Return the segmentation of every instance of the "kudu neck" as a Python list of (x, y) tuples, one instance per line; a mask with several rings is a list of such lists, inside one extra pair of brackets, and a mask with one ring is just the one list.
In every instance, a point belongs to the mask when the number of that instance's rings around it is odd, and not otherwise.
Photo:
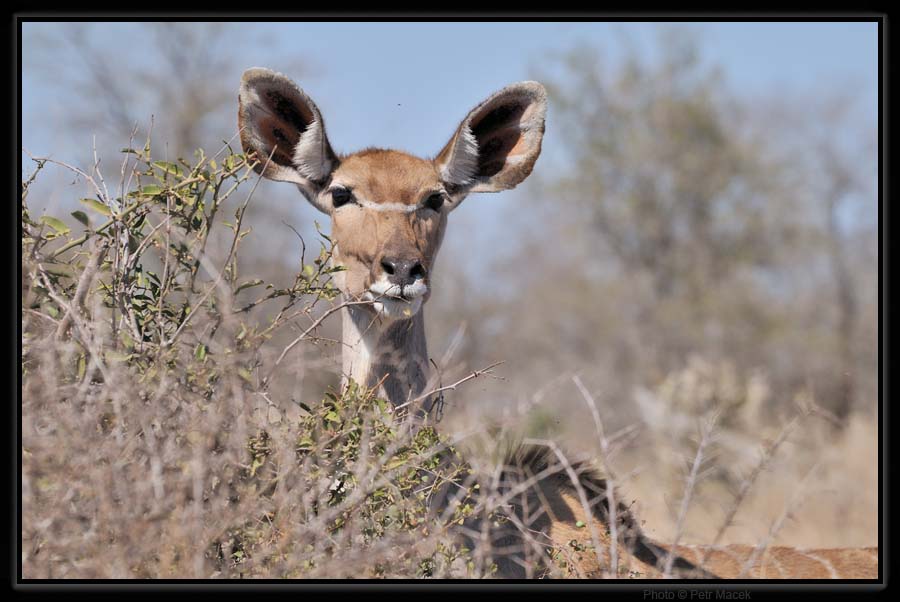
[(346, 384), (348, 378), (369, 387), (381, 382), (378, 394), (388, 400), (396, 407), (416, 399), (425, 392), (429, 373), (429, 364), (425, 336), (423, 308), (412, 317), (404, 320), (389, 320), (378, 318), (368, 306), (351, 306), (343, 307), (342, 351), (342, 384)]

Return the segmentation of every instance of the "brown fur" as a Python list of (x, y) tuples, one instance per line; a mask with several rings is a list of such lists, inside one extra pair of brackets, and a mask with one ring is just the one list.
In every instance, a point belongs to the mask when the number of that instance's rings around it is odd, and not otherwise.
[[(348, 270), (342, 275), (341, 290), (352, 297), (358, 297), (382, 274), (381, 259), (386, 256), (414, 258), (422, 263), (426, 271), (425, 282), (429, 285), (429, 274), (444, 236), (447, 220), (446, 212), (438, 213), (425, 209), (410, 213), (373, 211), (353, 204), (349, 204), (332, 212), (332, 238), (337, 244), (334, 261)], [(393, 150), (368, 149), (342, 159), (331, 180), (331, 186), (341, 185), (351, 189), (356, 197), (376, 204), (397, 203), (405, 205), (415, 205), (443, 186), (432, 162)]]
[[(348, 302), (374, 298), (373, 284), (384, 287), (394, 268), (385, 273), (384, 265), (403, 265), (425, 289), (411, 303), (408, 318), (389, 299), (377, 305), (348, 307), (344, 312), (344, 377), (369, 385), (383, 381), (381, 393), (397, 406), (420, 396), (427, 382), (428, 362), (421, 308), (431, 295), (430, 274), (444, 235), (448, 214), (471, 192), (490, 192), (512, 188), (528, 176), (540, 152), (547, 96), (540, 83), (523, 82), (501, 89), (473, 109), (460, 124), (450, 142), (433, 161), (398, 151), (370, 148), (341, 157), (334, 153), (327, 138), (323, 117), (311, 99), (291, 79), (267, 69), (253, 68), (244, 72), (239, 92), (238, 120), (244, 152), (258, 160), (256, 170), (271, 179), (293, 182), (313, 205), (332, 217), (333, 263), (344, 268), (334, 280)], [(338, 187), (351, 191), (353, 200), (335, 208), (334, 190)], [(434, 192), (444, 196), (444, 204), (437, 212), (423, 204)], [(405, 357), (397, 358), (397, 343), (402, 343)], [(410, 212), (404, 208), (424, 205)]]
[[(607, 483), (597, 471), (582, 463), (572, 463), (572, 469), (578, 476), (579, 485), (589, 498), (591, 512), (587, 513), (577, 493), (577, 488), (561, 464), (554, 472), (537, 483), (531, 504), (542, 508), (544, 517), (532, 521), (531, 528), (542, 533), (549, 547), (557, 551), (555, 556), (565, 560), (564, 573), (568, 577), (599, 578), (606, 577), (652, 579), (664, 577), (663, 570), (671, 546), (653, 541), (643, 533), (636, 517), (618, 500), (616, 515), (618, 530), (618, 575), (611, 575), (611, 540), (606, 492)], [(761, 551), (750, 545), (730, 545), (714, 548), (698, 545), (679, 545), (674, 548), (673, 570), (669, 577), (699, 579), (878, 579), (878, 547), (798, 550), (787, 546), (773, 546)], [(521, 446), (508, 461), (511, 475), (538, 474), (556, 462), (547, 449)], [(592, 520), (600, 543), (599, 553), (595, 551), (590, 527)]]

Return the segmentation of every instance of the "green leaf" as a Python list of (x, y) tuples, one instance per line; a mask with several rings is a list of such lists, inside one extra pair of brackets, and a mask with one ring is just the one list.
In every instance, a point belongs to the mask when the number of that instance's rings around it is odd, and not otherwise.
[(77, 378), (80, 382), (83, 379), (86, 371), (86, 359), (84, 354), (80, 354), (77, 365)]
[(90, 228), (90, 223), (87, 214), (80, 210), (76, 210), (70, 214), (77, 220), (84, 225)]
[(107, 350), (103, 352), (103, 357), (109, 361), (116, 362), (125, 362), (132, 358), (132, 354), (125, 354), (112, 350)]
[(395, 458), (389, 462), (384, 466), (385, 470), (392, 470), (404, 465), (408, 461), (404, 458)]
[(317, 232), (320, 236), (329, 242), (331, 242), (331, 238), (327, 235), (322, 232), (321, 229), (321, 225), (317, 222), (319, 221), (314, 220), (314, 225)]
[(132, 191), (128, 196), (155, 196), (160, 194), (164, 191), (160, 186), (154, 185), (149, 185), (144, 187), (139, 191)]
[(86, 206), (104, 215), (108, 216), (112, 216), (111, 210), (104, 204), (94, 199), (84, 198), (79, 201)]
[(151, 164), (167, 173), (169, 173), (181, 177), (183, 176), (183, 172), (182, 168), (177, 165), (173, 163), (161, 161), (155, 161)]
[(50, 216), (44, 216), (40, 217), (40, 221), (48, 226), (58, 233), (63, 234), (70, 232), (69, 228), (65, 223), (58, 219)]
[(195, 356), (197, 360), (203, 361), (206, 356), (207, 349), (205, 344), (199, 343), (195, 351)]

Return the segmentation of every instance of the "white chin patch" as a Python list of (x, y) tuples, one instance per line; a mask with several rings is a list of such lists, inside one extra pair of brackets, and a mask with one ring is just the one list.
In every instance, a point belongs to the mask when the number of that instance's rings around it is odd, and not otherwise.
[(413, 283), (402, 287), (391, 284), (384, 279), (380, 279), (371, 285), (365, 295), (366, 300), (374, 301), (373, 308), (382, 318), (397, 319), (405, 319), (414, 316), (421, 308), (424, 296), (427, 291), (427, 285), (421, 280), (417, 280)]
[(405, 319), (414, 316), (420, 309), (422, 305), (422, 297), (418, 297), (409, 301), (398, 298), (381, 297), (373, 303), (373, 308), (381, 317), (393, 319)]

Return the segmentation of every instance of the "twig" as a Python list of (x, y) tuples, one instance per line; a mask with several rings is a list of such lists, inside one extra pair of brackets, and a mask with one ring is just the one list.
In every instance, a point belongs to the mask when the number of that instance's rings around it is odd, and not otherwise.
[(670, 578), (672, 568), (676, 554), (676, 549), (682, 535), (687, 513), (698, 478), (699, 470), (703, 460), (703, 453), (712, 439), (713, 432), (718, 416), (718, 412), (714, 412), (704, 424), (701, 433), (701, 437), (685, 487), (676, 524), (676, 533), (667, 553), (663, 571), (663, 578)]
[(87, 294), (93, 281), (97, 270), (105, 257), (108, 246), (107, 241), (100, 241), (89, 258), (79, 279), (75, 292), (68, 310), (59, 324), (55, 334), (57, 340), (62, 339), (67, 333), (74, 319), (74, 312), (78, 312), (82, 309)]
[(405, 407), (423, 400), (432, 395), (440, 393), (449, 390), (454, 390), (459, 386), (467, 381), (483, 375), (490, 375), (493, 368), (504, 363), (504, 361), (498, 361), (480, 370), (475, 370), (467, 376), (450, 385), (431, 390), (413, 399), (395, 407), (398, 410)]
[[(22, 184), (22, 201), (24, 201), (27, 196), (28, 190), (30, 186), (34, 181), (40, 171), (44, 168), (47, 159), (38, 159), (31, 157), (37, 165), (34, 171)], [(31, 156), (29, 152), (29, 156)]]
[(615, 485), (608, 459), (609, 445), (596, 403), (578, 376), (573, 374), (573, 381), (579, 390), (592, 415), (597, 432), (600, 438), (601, 450), (601, 459), (608, 482), (606, 489), (607, 500), (609, 511), (610, 546), (610, 572), (613, 577), (618, 576), (618, 544), (617, 507), (614, 493)]
[(793, 432), (801, 420), (807, 415), (804, 413), (793, 418), (780, 432), (774, 441), (764, 448), (759, 460), (750, 473), (741, 483), (739, 490), (732, 503), (721, 526), (709, 547), (705, 551), (699, 562), (700, 567), (704, 565), (714, 548), (718, 546), (727, 529), (732, 525), (738, 510), (748, 494), (751, 488), (761, 474), (773, 459), (777, 451)]
[[(223, 265), (226, 266), (230, 263), (235, 252), (240, 238), (240, 229), (245, 209), (249, 203), (263, 176), (259, 175), (256, 180), (245, 201), (239, 210), (235, 226), (235, 234), (233, 238), (229, 252)], [(196, 311), (191, 311), (169, 339), (169, 340), (161, 342), (161, 347), (171, 347), (184, 329), (196, 314)], [(203, 304), (213, 291), (220, 284), (225, 272), (225, 268), (217, 274), (214, 281), (198, 302), (193, 305), (197, 308), (202, 307)], [(275, 149), (273, 149), (266, 161), (262, 171), (264, 172), (273, 154)], [(201, 252), (200, 260), (204, 256)]]
[(110, 374), (101, 360), (101, 351), (94, 345), (88, 328), (69, 302), (56, 292), (49, 277), (41, 266), (37, 265), (38, 269), (40, 273), (40, 277), (50, 297), (66, 310), (68, 315), (72, 316), (73, 323), (81, 338), (84, 348), (87, 349), (89, 358), (93, 365), (92, 368), (99, 370), (104, 379), (104, 382), (112, 384), (113, 382)]
[(799, 503), (805, 488), (810, 478), (819, 466), (817, 461), (803, 478), (791, 498), (785, 504), (781, 513), (772, 524), (766, 536), (754, 549), (743, 565), (736, 579), (740, 579), (746, 576), (758, 559), (768, 548), (771, 542), (780, 530), (795, 508)]
[(290, 350), (304, 339), (308, 334), (314, 330), (329, 316), (341, 309), (345, 307), (357, 305), (371, 305), (374, 301), (363, 300), (365, 301), (346, 301), (336, 306), (334, 306), (325, 312), (317, 319), (301, 334), (285, 347), (266, 376), (262, 381), (261, 388), (265, 389), (273, 373), (278, 366)]
[(550, 448), (563, 466), (572, 484), (575, 489), (585, 514), (586, 521), (589, 525), (592, 543), (599, 562), (603, 560), (600, 554), (601, 547), (599, 535), (596, 528), (596, 521), (592, 520), (593, 514), (589, 500), (580, 480), (574, 470), (571, 464), (554, 440), (523, 439), (523, 442), (527, 444), (531, 443), (545, 446)]
[(136, 203), (126, 209), (120, 214), (107, 221), (92, 231), (78, 238), (71, 241), (65, 245), (54, 251), (47, 257), (48, 261), (54, 259), (58, 256), (67, 251), (86, 242), (91, 236), (105, 231), (106, 229), (120, 221), (135, 210), (151, 201), (145, 201)]

